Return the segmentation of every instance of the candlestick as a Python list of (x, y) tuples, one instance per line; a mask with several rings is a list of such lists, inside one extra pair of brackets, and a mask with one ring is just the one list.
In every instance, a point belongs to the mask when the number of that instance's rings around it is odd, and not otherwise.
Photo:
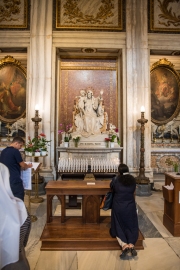
[[(35, 197), (31, 199), (31, 202), (35, 203), (39, 203), (44, 201), (44, 200), (41, 196), (40, 198), (38, 192), (39, 194), (38, 185), (39, 183), (43, 182), (39, 175), (39, 171), (38, 171), (34, 173), (34, 177), (35, 193)], [(36, 104), (35, 109), (35, 117), (31, 118), (31, 120), (35, 123), (34, 128), (34, 137), (37, 138), (38, 138), (38, 132), (39, 126), (39, 122), (41, 122), (42, 118), (39, 118), (39, 106), (40, 105)], [(34, 161), (37, 162), (39, 162), (39, 157), (34, 157)]]
[(42, 118), (39, 118), (39, 106), (40, 105), (36, 104), (35, 109), (35, 117), (30, 119), (34, 122), (35, 122), (35, 124), (34, 129), (35, 129), (34, 133), (34, 137), (37, 138), (38, 136), (39, 122), (41, 122)]
[(144, 137), (145, 123), (149, 122), (148, 121), (148, 120), (144, 118), (144, 112), (145, 110), (143, 105), (141, 108), (141, 119), (136, 120), (141, 124), (141, 140), (140, 157), (140, 161), (139, 176), (136, 177), (136, 183), (139, 184), (148, 184), (150, 182), (149, 178), (145, 176), (144, 158), (144, 154), (145, 150), (144, 145)]

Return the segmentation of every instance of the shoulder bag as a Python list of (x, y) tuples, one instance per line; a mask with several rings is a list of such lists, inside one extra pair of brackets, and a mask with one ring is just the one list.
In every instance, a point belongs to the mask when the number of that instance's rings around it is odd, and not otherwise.
[(111, 209), (112, 207), (113, 196), (113, 192), (112, 191), (108, 191), (110, 192), (107, 192), (103, 199), (101, 203), (100, 208), (101, 209), (106, 210), (104, 211)]

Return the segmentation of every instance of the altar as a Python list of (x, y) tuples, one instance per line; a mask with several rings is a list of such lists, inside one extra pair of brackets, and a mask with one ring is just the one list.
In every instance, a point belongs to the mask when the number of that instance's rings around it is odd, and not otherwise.
[[(42, 233), (40, 240), (42, 241), (41, 250), (113, 250), (119, 250), (120, 248), (117, 239), (110, 236), (109, 231), (111, 222), (110, 217), (110, 210), (104, 212), (102, 216), (100, 206), (101, 197), (106, 194), (106, 192), (110, 190), (110, 181), (97, 181), (93, 183), (85, 181), (70, 181), (66, 182), (62, 181), (49, 181), (46, 187), (47, 203), (47, 222)], [(76, 214), (66, 215), (65, 200), (66, 195), (70, 195), (70, 194), (83, 196), (82, 201), (82, 210), (79, 210), (80, 215)], [(57, 216), (53, 215), (53, 197), (56, 196), (60, 202), (61, 210), (61, 215)], [(143, 243), (144, 238), (140, 230), (139, 232), (139, 236), (135, 246), (138, 251), (144, 249)]]
[[(121, 161), (120, 152), (124, 148), (120, 147), (119, 131), (113, 123), (108, 123), (108, 115), (105, 109), (102, 90), (100, 91), (99, 96), (95, 97), (94, 92), (92, 88), (89, 88), (80, 90), (80, 96), (75, 97), (72, 115), (73, 121), (72, 125), (65, 125), (65, 128), (60, 130), (61, 140), (60, 146), (56, 147), (57, 171), (80, 172), (117, 172), (117, 167)], [(63, 124), (59, 125), (63, 128)]]

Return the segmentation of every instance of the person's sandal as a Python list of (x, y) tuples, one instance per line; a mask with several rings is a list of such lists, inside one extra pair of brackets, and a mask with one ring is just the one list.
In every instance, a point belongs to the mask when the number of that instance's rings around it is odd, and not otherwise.
[(133, 246), (131, 249), (130, 247), (130, 251), (132, 255), (133, 256), (137, 256), (137, 252), (134, 248)]
[(122, 259), (125, 258), (127, 253), (129, 252), (129, 248), (127, 247), (123, 250), (122, 251), (122, 252), (119, 257)]

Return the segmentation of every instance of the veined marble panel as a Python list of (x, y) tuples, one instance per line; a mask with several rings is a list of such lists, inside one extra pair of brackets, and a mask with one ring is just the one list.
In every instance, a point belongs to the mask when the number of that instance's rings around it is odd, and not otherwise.
[(180, 237), (167, 237), (169, 238), (165, 238), (166, 242), (171, 246), (169, 247), (173, 247), (172, 248), (179, 258), (180, 258)]
[(180, 270), (180, 260), (175, 253), (169, 246), (164, 239), (160, 238), (158, 239), (146, 238), (144, 242), (145, 249), (143, 250), (138, 251), (138, 257), (135, 259), (131, 259), (130, 264), (131, 270), (150, 270), (154, 269), (163, 270)]
[(75, 251), (42, 251), (39, 257), (37, 264), (35, 268), (37, 270), (43, 270), (41, 269), (47, 270), (51, 270), (49, 269), (56, 270), (67, 270), (65, 269), (72, 270), (76, 270), (78, 269), (77, 266), (78, 261), (77, 256), (77, 252)]
[(164, 209), (164, 201), (163, 197), (162, 192), (158, 192), (156, 193), (152, 193), (154, 194), (148, 197), (142, 197), (136, 196), (136, 201), (141, 208), (145, 213), (157, 211), (163, 211)]
[(151, 219), (149, 219), (147, 215), (143, 212), (141, 208), (138, 205), (137, 209), (138, 207), (138, 218), (139, 228), (145, 238), (159, 238), (163, 237), (161, 235), (153, 224)]
[[(172, 50), (174, 51), (179, 50), (179, 39), (177, 38), (177, 34), (154, 34), (150, 33), (152, 34), (148, 34), (148, 41), (149, 49), (168, 50)], [(171, 42), (168, 41), (171, 40)]]
[(155, 227), (160, 233), (164, 238), (167, 237), (172, 237), (172, 235), (166, 228), (163, 224), (158, 215), (157, 212), (150, 212), (152, 213), (147, 213), (146, 215)]
[(53, 32), (53, 44), (55, 47), (62, 48), (74, 48), (72, 47), (81, 48), (89, 47), (96, 48), (117, 48), (115, 49), (125, 48), (126, 44), (126, 33), (124, 32), (112, 32), (114, 33), (108, 32), (109, 33), (104, 32), (100, 32), (99, 31), (98, 36), (96, 32), (88, 32), (83, 31), (83, 32), (72, 31), (72, 32), (68, 31), (64, 31), (62, 32)]
[(86, 251), (77, 251), (78, 261), (78, 270), (90, 270), (94, 269), (103, 270), (119, 270), (117, 269), (129, 270), (131, 269), (128, 260), (120, 260), (119, 256), (121, 253), (120, 249), (119, 251), (90, 251), (92, 252)]

